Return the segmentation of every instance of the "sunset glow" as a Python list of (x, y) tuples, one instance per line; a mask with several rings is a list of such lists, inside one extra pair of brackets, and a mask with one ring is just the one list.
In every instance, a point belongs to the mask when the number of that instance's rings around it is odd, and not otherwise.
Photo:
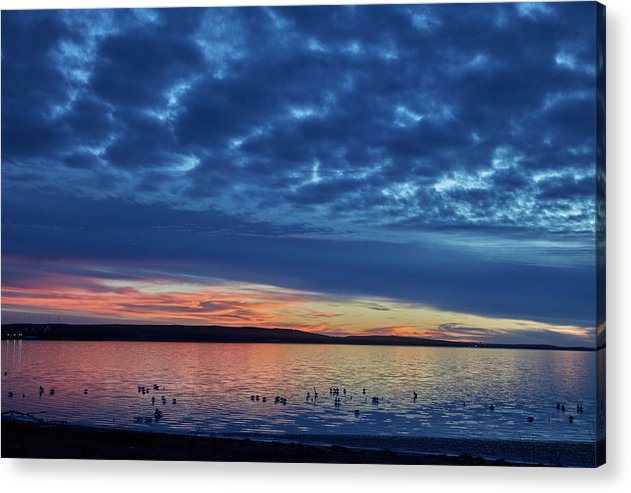
[(2, 322), (206, 324), (293, 328), (329, 334), (396, 334), (456, 340), (593, 346), (595, 342), (595, 203), (594, 78), (594, 5), (569, 3), (536, 8), (511, 5), (415, 5), (354, 7), (3, 11), (2, 148)]
[(410, 336), (474, 342), (529, 341), (548, 343), (552, 337), (559, 341), (588, 343), (592, 333), (588, 328), (568, 325), (556, 325), (524, 320), (490, 317), (440, 310), (431, 307), (382, 298), (334, 297), (323, 294), (256, 284), (238, 283), (218, 280), (212, 285), (158, 278), (124, 281), (55, 274), (40, 280), (36, 286), (2, 286), (4, 318), (16, 322), (42, 322), (59, 321), (80, 322), (116, 321), (122, 323), (185, 324), (291, 328), (332, 335), (385, 335)]

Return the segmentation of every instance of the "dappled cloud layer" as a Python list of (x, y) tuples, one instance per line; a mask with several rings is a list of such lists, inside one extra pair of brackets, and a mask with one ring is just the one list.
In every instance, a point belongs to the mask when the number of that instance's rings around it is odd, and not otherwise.
[[(3, 321), (22, 321), (24, 312), (43, 315), (57, 309), (101, 320), (118, 319), (301, 327), (333, 333), (412, 333), (439, 337), (508, 340), (519, 332), (525, 340), (584, 340), (586, 326), (594, 333), (595, 45), (595, 5), (572, 3), (550, 3), (252, 8), (29, 11), (2, 12), (2, 151)], [(361, 305), (374, 301), (397, 309), (387, 313)]]

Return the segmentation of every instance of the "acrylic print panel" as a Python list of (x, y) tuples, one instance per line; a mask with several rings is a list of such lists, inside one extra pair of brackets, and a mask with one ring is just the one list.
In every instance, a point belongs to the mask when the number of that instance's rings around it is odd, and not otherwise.
[(2, 12), (2, 455), (12, 457), (547, 466), (595, 467), (605, 461), (605, 248), (604, 7), (594, 2), (545, 3), (13, 11)]

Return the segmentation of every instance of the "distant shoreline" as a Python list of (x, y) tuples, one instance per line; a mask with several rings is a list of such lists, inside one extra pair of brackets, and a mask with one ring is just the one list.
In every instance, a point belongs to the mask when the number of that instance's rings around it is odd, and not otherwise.
[(522, 349), (580, 351), (595, 351), (600, 348), (577, 346), (570, 347), (538, 344), (503, 344), (462, 342), (399, 336), (330, 336), (291, 329), (247, 327), (169, 325), (98, 324), (4, 324), (2, 328), (2, 340), (100, 341), (143, 342), (229, 343), (325, 344), (342, 345), (432, 347), (507, 349)]

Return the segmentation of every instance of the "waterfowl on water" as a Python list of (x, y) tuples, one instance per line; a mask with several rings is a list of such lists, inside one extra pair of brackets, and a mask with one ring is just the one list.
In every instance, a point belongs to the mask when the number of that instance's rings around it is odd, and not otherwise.
[(361, 412), (357, 409), (355, 409), (354, 412), (355, 417), (359, 417), (360, 413)]
[(172, 404), (175, 404), (173, 405), (177, 404), (177, 399), (175, 398), (172, 399)]
[(155, 396), (152, 396), (151, 400), (152, 404), (155, 404)]
[(258, 395), (255, 396), (256, 401), (259, 401), (260, 400), (260, 396)]
[(9, 391), (7, 395), (8, 395), (9, 398), (12, 398), (13, 396), (13, 392), (11, 391)]
[(414, 391), (413, 394), (413, 400), (415, 400), (416, 401), (418, 397), (418, 395), (416, 391)]
[(254, 401), (255, 400), (255, 396), (253, 395), (250, 396), (251, 401)]
[(534, 422), (534, 417), (530, 416), (528, 417), (527, 418), (527, 422), (531, 423)]
[(51, 395), (54, 395), (55, 393), (55, 389), (51, 388), (49, 391), (50, 396)]
[(262, 402), (264, 402), (265, 403), (267, 399), (265, 396), (263, 397), (262, 398)]
[(85, 394), (83, 395), (87, 395), (88, 393), (88, 389), (86, 388), (83, 393)]
[(571, 414), (568, 418), (568, 421), (570, 424), (574, 422), (574, 418)]
[(160, 388), (160, 386), (156, 384), (153, 384), (153, 389), (155, 390), (159, 390)]
[(491, 411), (494, 411), (495, 409), (495, 407), (492, 403), (489, 407), (490, 412)]
[(363, 393), (365, 396), (366, 392), (366, 388), (363, 388), (362, 394)]
[(562, 404), (561, 407), (561, 411), (564, 412), (565, 412), (566, 408), (564, 404)]
[(154, 418), (155, 416), (156, 421), (162, 417), (163, 415), (162, 411), (156, 408), (154, 414)]

